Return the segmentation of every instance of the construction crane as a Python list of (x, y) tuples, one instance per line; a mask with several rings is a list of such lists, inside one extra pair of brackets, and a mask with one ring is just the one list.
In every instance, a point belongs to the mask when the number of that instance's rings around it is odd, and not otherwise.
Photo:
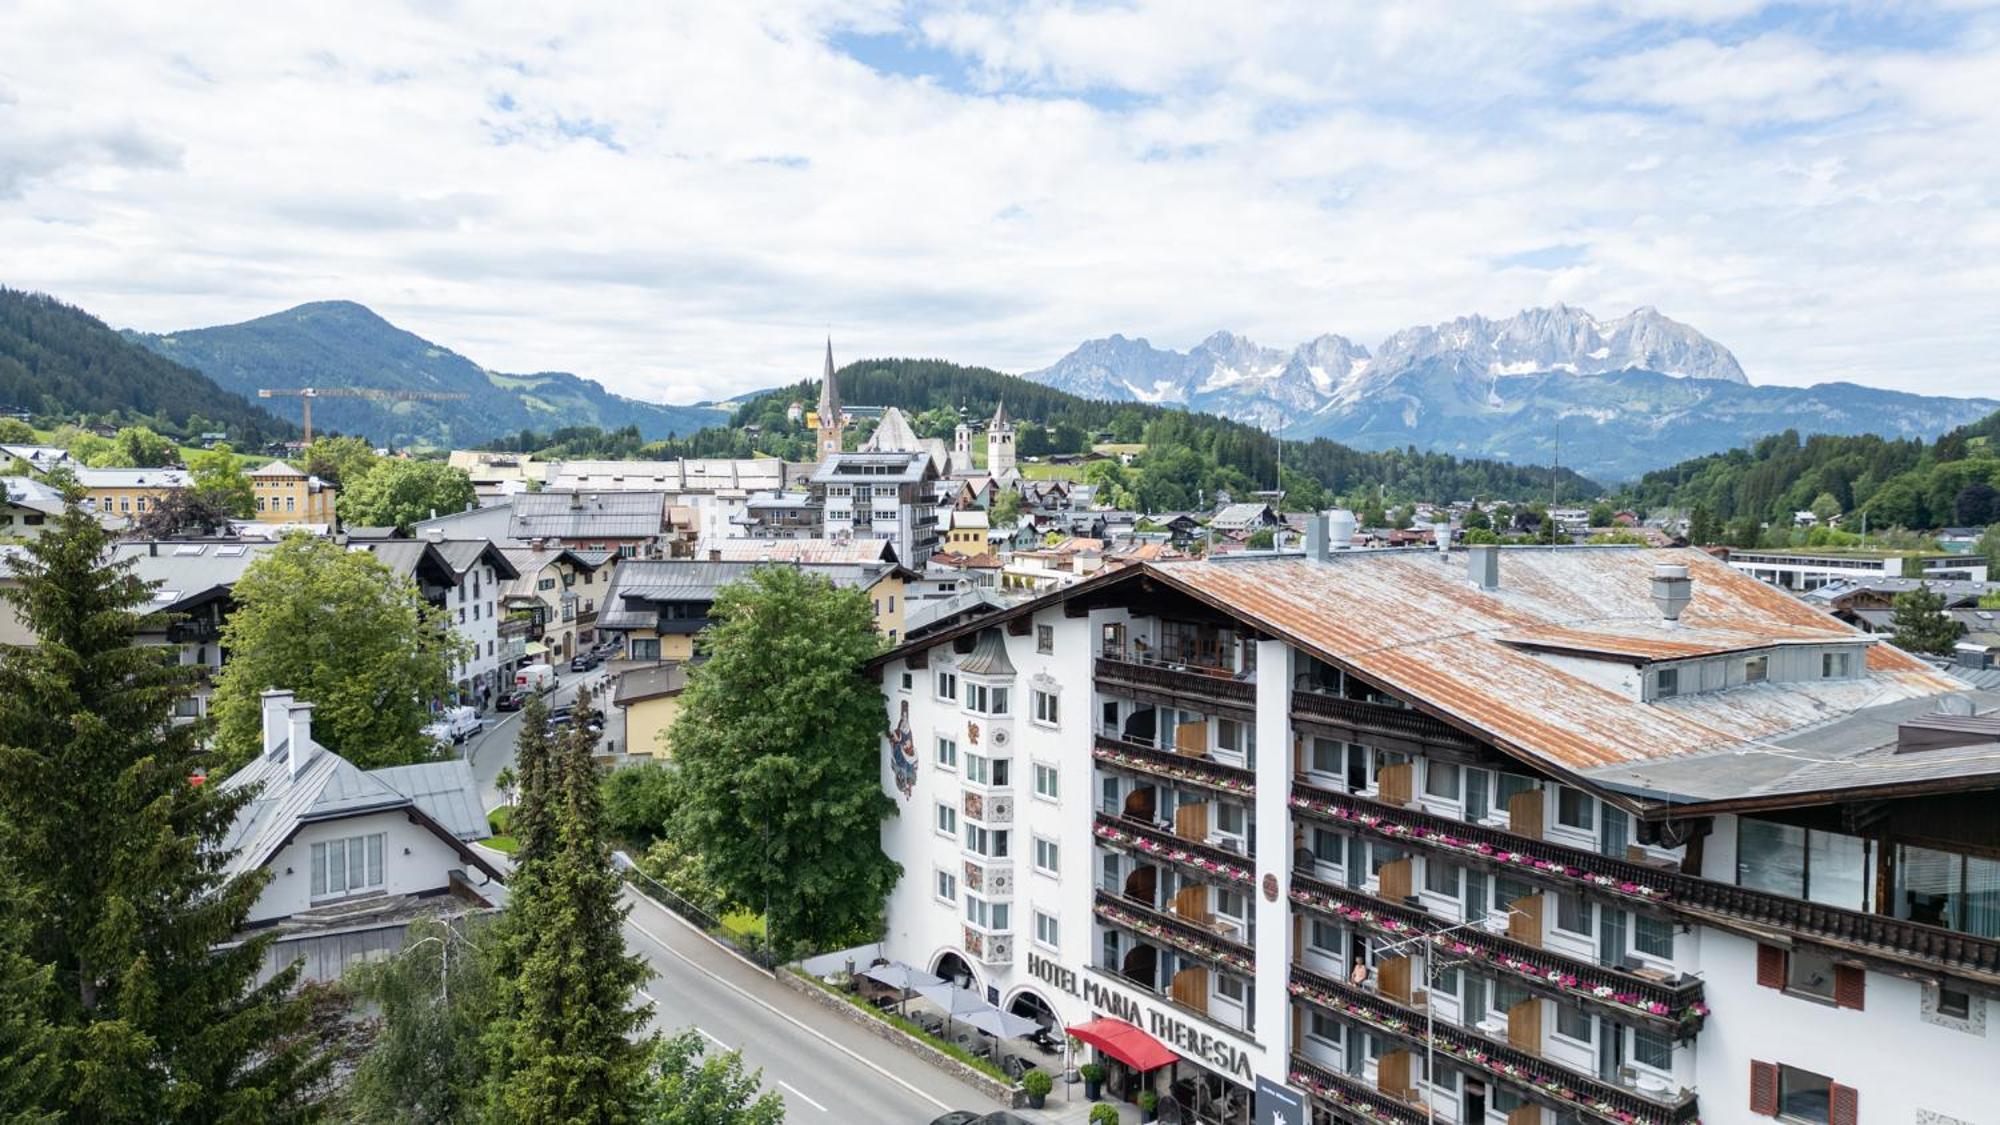
[(313, 438), (312, 407), (314, 399), (321, 397), (365, 398), (378, 401), (459, 400), (469, 397), (466, 393), (420, 391), (357, 387), (339, 388), (307, 388), (258, 389), (258, 398), (295, 397), (302, 399), (304, 442), (309, 445)]

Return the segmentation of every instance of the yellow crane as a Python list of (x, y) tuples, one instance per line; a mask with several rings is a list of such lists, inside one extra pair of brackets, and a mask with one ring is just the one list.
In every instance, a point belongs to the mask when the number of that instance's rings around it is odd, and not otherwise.
[(258, 398), (295, 397), (302, 399), (304, 442), (309, 445), (312, 441), (312, 406), (314, 399), (321, 397), (365, 398), (378, 401), (459, 400), (469, 397), (466, 393), (404, 390), (358, 387), (332, 388), (308, 388), (265, 388), (258, 391)]

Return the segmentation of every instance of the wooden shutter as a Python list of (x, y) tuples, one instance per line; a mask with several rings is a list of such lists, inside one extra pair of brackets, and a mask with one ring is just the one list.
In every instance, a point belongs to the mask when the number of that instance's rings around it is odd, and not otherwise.
[(1176, 726), (1174, 738), (1175, 748), (1179, 754), (1194, 756), (1207, 756), (1207, 725), (1206, 721), (1180, 723)]
[(1191, 883), (1180, 890), (1175, 896), (1173, 902), (1173, 913), (1186, 920), (1205, 927), (1211, 923), (1212, 917), (1208, 909), (1208, 888), (1205, 884)]
[(1752, 1060), (1750, 1078), (1750, 1113), (1775, 1117), (1778, 1111), (1779, 1095), (1779, 1071), (1776, 1064)]
[(1784, 989), (1786, 982), (1788, 953), (1779, 947), (1760, 944), (1757, 949), (1756, 976), (1756, 984), (1767, 988)]
[(1531, 1102), (1521, 1105), (1509, 1113), (1506, 1120), (1507, 1125), (1543, 1125), (1542, 1108), (1538, 1103)]
[(1539, 1055), (1541, 1050), (1541, 1002), (1539, 998), (1531, 997), (1514, 1005), (1508, 1012), (1508, 1041), (1510, 1046), (1530, 1054)]
[(1834, 968), (1834, 1001), (1838, 1007), (1860, 1010), (1865, 1007), (1865, 970), (1859, 967), (1836, 964)]
[(1829, 1116), (1830, 1125), (1858, 1125), (1858, 1091), (1853, 1088), (1836, 1084), (1831, 1084), (1830, 1093)]
[(1401, 1100), (1408, 1098), (1410, 1090), (1411, 1052), (1398, 1050), (1383, 1055), (1378, 1061), (1377, 1085), (1378, 1091)]
[(1412, 894), (1412, 877), (1413, 859), (1406, 857), (1383, 865), (1379, 872), (1379, 883), (1378, 894), (1383, 898), (1399, 903)]
[(1508, 918), (1508, 935), (1512, 940), (1537, 948), (1541, 948), (1543, 931), (1543, 905), (1547, 897), (1539, 892), (1522, 897), (1508, 904), (1512, 912)]
[(1412, 975), (1411, 971), (1412, 963), (1408, 957), (1398, 957), (1381, 961), (1376, 966), (1381, 993), (1407, 1004), (1409, 1000)]
[(1209, 994), (1208, 968), (1200, 966), (1191, 966), (1176, 973), (1171, 981), (1170, 994), (1175, 1001), (1196, 1011), (1206, 1014)]
[(1179, 805), (1175, 811), (1175, 832), (1184, 839), (1201, 843), (1207, 843), (1209, 822), (1208, 806), (1205, 802)]
[(1542, 837), (1544, 829), (1544, 794), (1539, 790), (1529, 790), (1514, 794), (1507, 803), (1510, 830), (1517, 834), (1538, 839)]
[(1412, 799), (1414, 766), (1411, 762), (1382, 768), (1378, 776), (1378, 796), (1382, 802), (1394, 805), (1408, 805)]

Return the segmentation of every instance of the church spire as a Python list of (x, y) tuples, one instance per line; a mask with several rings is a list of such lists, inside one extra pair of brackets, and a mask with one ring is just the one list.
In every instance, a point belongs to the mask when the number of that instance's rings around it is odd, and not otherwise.
[(824, 374), (818, 409), (820, 418), (837, 421), (841, 408), (840, 398), (837, 392), (834, 360), (829, 336), (826, 343)]

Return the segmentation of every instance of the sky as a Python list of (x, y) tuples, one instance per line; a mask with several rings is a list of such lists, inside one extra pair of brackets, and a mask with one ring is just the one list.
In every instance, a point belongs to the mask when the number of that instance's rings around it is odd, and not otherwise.
[(1181, 349), (1222, 328), (1280, 347), (1333, 331), (1372, 347), (1397, 328), (1564, 301), (1607, 317), (1649, 304), (1727, 345), (1755, 383), (1850, 381), (1923, 393), (2000, 395), (2000, 10), (1987, 3), (1765, 4), (1742, 0), (1216, 3), (1211, 0), (1007, 4), (824, 0), (518, 5), (431, 0), (288, 6), (0, 0), (0, 284), (52, 292), (118, 326), (164, 331), (249, 319), (311, 300), (350, 299), (495, 371), (571, 370), (635, 397), (688, 403), (817, 375), (826, 333), (840, 358), (925, 355), (1019, 372), (1048, 365), (1082, 340), (1118, 332)]

